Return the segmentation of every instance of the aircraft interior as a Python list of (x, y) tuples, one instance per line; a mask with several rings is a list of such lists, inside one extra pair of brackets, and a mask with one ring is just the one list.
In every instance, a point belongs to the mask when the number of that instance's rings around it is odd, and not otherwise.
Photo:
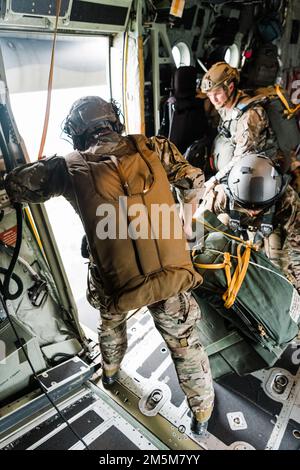
[[(0, 450), (78, 450), (117, 451), (296, 450), (300, 450), (300, 335), (296, 336), (271, 358), (267, 351), (257, 347), (203, 301), (199, 300), (203, 314), (198, 326), (200, 337), (209, 357), (214, 381), (215, 403), (206, 438), (198, 439), (190, 429), (191, 414), (166, 345), (156, 329), (146, 306), (129, 311), (127, 321), (128, 348), (117, 381), (110, 387), (104, 387), (101, 380), (102, 370), (98, 339), (99, 312), (86, 301), (87, 260), (81, 256), (81, 242), (84, 230), (72, 207), (61, 196), (41, 204), (24, 204), (21, 211), (12, 204), (4, 188), (5, 174), (20, 165), (33, 162), (44, 156), (65, 155), (73, 151), (72, 143), (62, 133), (63, 123), (74, 100), (86, 95), (97, 95), (106, 100), (114, 99), (119, 104), (126, 134), (164, 135), (176, 145), (183, 155), (190, 149), (190, 163), (204, 170), (208, 180), (213, 173), (209, 156), (210, 144), (218, 132), (216, 114), (200, 90), (202, 76), (215, 62), (224, 61), (240, 71), (241, 87), (246, 90), (278, 84), (287, 91), (295, 120), (300, 127), (300, 2), (296, 0), (142, 0), (41, 0), (37, 1), (1, 0), (0, 5), (0, 386)], [(300, 162), (300, 139), (296, 151), (296, 161)]]

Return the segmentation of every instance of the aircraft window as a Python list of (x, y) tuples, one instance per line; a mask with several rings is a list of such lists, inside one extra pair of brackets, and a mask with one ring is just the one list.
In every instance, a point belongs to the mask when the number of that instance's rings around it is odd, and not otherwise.
[(179, 43), (175, 44), (172, 50), (173, 57), (177, 68), (183, 66), (189, 66), (191, 62), (191, 55), (190, 50), (187, 44), (183, 42), (177, 42)]
[[(89, 95), (97, 95), (109, 100), (110, 96), (108, 78), (108, 59), (109, 43), (107, 37), (78, 37), (62, 36), (57, 39), (50, 118), (44, 153), (47, 157), (55, 154), (60, 155), (65, 155), (73, 150), (71, 143), (64, 139), (61, 129), (61, 125), (74, 101), (82, 96)], [(3, 36), (0, 40), (5, 67), (12, 108), (15, 120), (28, 152), (30, 160), (36, 161), (42, 133), (46, 105), (48, 78), (52, 45), (51, 38), (35, 37), (26, 38)], [(49, 200), (45, 205), (55, 237), (75, 299), (79, 307), (87, 313), (88, 317), (93, 318), (85, 298), (87, 266), (80, 254), (81, 241), (83, 234), (83, 229), (79, 218), (65, 199), (61, 197)]]

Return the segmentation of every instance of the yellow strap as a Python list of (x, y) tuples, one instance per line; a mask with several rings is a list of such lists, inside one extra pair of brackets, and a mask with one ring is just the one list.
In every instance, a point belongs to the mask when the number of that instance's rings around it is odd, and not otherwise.
[(237, 248), (237, 256), (238, 260), (236, 269), (232, 277), (230, 269), (232, 266), (231, 262), (231, 258), (236, 258), (227, 252), (223, 253), (224, 257), (224, 262), (216, 264), (205, 264), (193, 262), (194, 266), (200, 269), (224, 269), (226, 277), (228, 290), (223, 294), (222, 298), (225, 301), (224, 306), (228, 309), (232, 307), (244, 280), (249, 264), (251, 252), (251, 245), (244, 246), (245, 250), (242, 256), (241, 251), (243, 244), (239, 244)]
[(206, 222), (205, 221), (204, 219), (197, 219), (193, 218), (193, 221), (202, 223), (205, 227), (214, 232), (218, 232), (221, 233), (228, 238), (229, 238), (233, 239), (237, 241), (245, 246), (249, 246), (256, 251), (260, 250), (259, 249), (259, 247), (251, 241), (247, 241), (240, 238), (241, 237), (234, 236), (228, 233), (218, 229), (212, 226)]
[(230, 260), (231, 256), (229, 253), (224, 253), (225, 269), (225, 273), (228, 287), (230, 285), (232, 281), (231, 277), (231, 273), (230, 269), (232, 265)]
[[(201, 222), (205, 227), (214, 232), (218, 232), (229, 238), (233, 239), (239, 242), (237, 249), (237, 265), (232, 278), (230, 268), (232, 267), (231, 258), (236, 258), (235, 256), (227, 252), (223, 253), (225, 262), (217, 264), (204, 264), (193, 262), (194, 266), (203, 269), (224, 269), (226, 277), (228, 290), (223, 295), (222, 297), (224, 301), (224, 306), (229, 309), (233, 305), (244, 280), (249, 265), (251, 253), (251, 249), (258, 251), (258, 247), (250, 241), (245, 241), (240, 238), (227, 233), (212, 226), (202, 219), (196, 219), (196, 221)], [(246, 250), (241, 254), (242, 247)]]
[(240, 289), (244, 280), (249, 264), (251, 252), (251, 246), (246, 247), (244, 252), (241, 257), (241, 251), (242, 245), (239, 245), (237, 250), (238, 258), (238, 263), (235, 271), (227, 290), (223, 295), (224, 304), (225, 308), (231, 308), (234, 303)]
[(278, 96), (284, 105), (286, 109), (284, 111), (284, 115), (289, 119), (294, 116), (294, 114), (298, 112), (300, 109), (300, 104), (299, 104), (293, 108), (291, 108), (286, 98), (282, 92), (280, 87), (278, 86), (280, 85), (275, 85), (275, 90)]
[(26, 215), (28, 219), (28, 221), (30, 225), (35, 238), (38, 245), (40, 249), (44, 256), (45, 258), (45, 255), (41, 240), (36, 228), (34, 221), (28, 207), (26, 207), (25, 210)]
[(124, 122), (126, 135), (128, 132), (128, 123), (129, 125), (128, 116), (128, 103), (127, 96), (128, 72), (128, 68), (127, 68), (129, 63), (128, 59), (129, 47), (129, 34), (127, 29), (124, 33), (123, 40), (124, 41), (123, 46), (123, 72), (122, 95), (124, 115)]
[(224, 267), (227, 283), (228, 287), (231, 283), (231, 274), (230, 269), (232, 266), (230, 259), (231, 257), (230, 253), (226, 252), (222, 254), (224, 255), (224, 261), (223, 263), (215, 264), (206, 264), (198, 263), (194, 262), (193, 265), (201, 269), (223, 269)]
[[(199, 268), (202, 269), (222, 269), (224, 268), (225, 270), (225, 263), (213, 264), (206, 264), (198, 263), (194, 262), (194, 265)], [(224, 255), (228, 254), (229, 253), (224, 253)], [(231, 267), (231, 264), (230, 265)]]

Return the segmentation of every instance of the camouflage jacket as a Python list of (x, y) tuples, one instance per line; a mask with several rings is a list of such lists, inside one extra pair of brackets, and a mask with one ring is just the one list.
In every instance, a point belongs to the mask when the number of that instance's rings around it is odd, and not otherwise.
[[(245, 154), (252, 152), (257, 153), (264, 152), (271, 158), (275, 157), (278, 152), (278, 146), (275, 134), (270, 126), (268, 117), (266, 112), (262, 106), (258, 104), (251, 106), (247, 111), (243, 112), (237, 108), (237, 105), (248, 101), (250, 97), (243, 92), (239, 91), (234, 103), (230, 109), (224, 108), (218, 110), (221, 119), (218, 128), (219, 134), (215, 140), (213, 154), (215, 161), (220, 161), (217, 165), (219, 171), (218, 176), (218, 180), (228, 172), (234, 164), (237, 161)], [(224, 152), (228, 153), (224, 158)], [(223, 166), (222, 160), (226, 164)]]
[[(283, 196), (276, 204), (273, 219), (273, 229), (279, 239), (275, 252), (275, 259), (270, 259), (281, 268), (286, 277), (292, 282), (300, 294), (300, 199), (296, 192), (289, 186), (288, 186)], [(221, 219), (223, 223), (228, 224), (229, 220), (229, 216), (227, 215), (228, 197), (225, 192), (223, 185), (218, 185), (206, 195), (205, 199), (200, 206), (199, 211), (205, 210), (209, 210), (215, 214)], [(261, 213), (256, 216), (251, 218), (245, 209), (238, 207), (233, 208), (241, 212), (241, 226), (245, 228), (252, 227), (259, 228), (262, 217)], [(267, 238), (263, 240), (264, 246), (264, 250), (268, 256), (267, 245)]]
[[(11, 200), (15, 202), (42, 203), (54, 196), (58, 196), (63, 195), (76, 209), (76, 203), (71, 181), (64, 157), (58, 156), (52, 156), (33, 163), (22, 165), (18, 167), (8, 174), (5, 181), (5, 188)], [(159, 137), (153, 137), (148, 140), (148, 144), (151, 149), (156, 151), (168, 176), (170, 183), (178, 190), (180, 201), (187, 203), (199, 199), (204, 182), (204, 176), (202, 170), (192, 167), (179, 152), (176, 147), (165, 138)], [(94, 152), (100, 154), (110, 153), (115, 150), (124, 154), (132, 152), (132, 145), (127, 137), (123, 137), (115, 133), (102, 137), (101, 142), (87, 150), (88, 153)]]

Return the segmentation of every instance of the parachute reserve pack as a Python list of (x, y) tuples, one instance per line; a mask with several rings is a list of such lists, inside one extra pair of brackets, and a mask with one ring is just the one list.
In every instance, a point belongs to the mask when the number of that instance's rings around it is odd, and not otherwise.
[[(101, 288), (106, 299), (106, 309), (111, 313), (120, 313), (151, 304), (192, 288), (201, 282), (201, 277), (193, 268), (180, 221), (165, 170), (162, 165), (157, 154), (147, 147), (147, 139), (140, 135), (129, 136), (133, 145), (132, 153), (124, 155), (123, 148), (113, 150), (114, 154), (101, 154), (90, 150), (81, 153), (76, 151), (66, 157), (67, 166), (74, 184), (74, 190), (77, 196), (78, 210), (85, 229), (91, 254), (99, 272)], [(98, 235), (99, 225), (108, 223), (107, 214), (98, 210), (104, 207), (110, 210), (110, 220), (114, 220), (112, 236), (105, 236), (102, 240)], [(165, 237), (160, 221), (159, 211), (153, 213), (154, 208), (169, 207), (169, 236)], [(130, 232), (134, 229), (134, 219), (138, 219), (136, 212), (143, 215), (145, 237), (140, 237)]]
[[(266, 366), (272, 366), (281, 355), (288, 345), (298, 335), (300, 316), (300, 298), (295, 288), (269, 260), (263, 253), (250, 249), (249, 265), (245, 267), (245, 248), (227, 227), (221, 223), (217, 217), (209, 211), (205, 211), (197, 223), (204, 224), (204, 236), (201, 241), (202, 249), (194, 252), (193, 260), (195, 267), (203, 277), (203, 284), (196, 291), (196, 296), (202, 309), (207, 328), (204, 344), (208, 348), (208, 353), (213, 355), (220, 351), (230, 356), (226, 358), (227, 364), (233, 361), (233, 369), (240, 374), (247, 373)], [(230, 302), (227, 274), (223, 269), (226, 262), (230, 270), (231, 278), (236, 281), (234, 289), (237, 293), (236, 298), (232, 297)], [(245, 270), (245, 276), (239, 285), (235, 272), (239, 271), (237, 254), (240, 249), (243, 253), (242, 260), (244, 266), (240, 265), (240, 271)], [(221, 324), (217, 332), (214, 326), (216, 320)], [(237, 355), (242, 355), (238, 361)]]

